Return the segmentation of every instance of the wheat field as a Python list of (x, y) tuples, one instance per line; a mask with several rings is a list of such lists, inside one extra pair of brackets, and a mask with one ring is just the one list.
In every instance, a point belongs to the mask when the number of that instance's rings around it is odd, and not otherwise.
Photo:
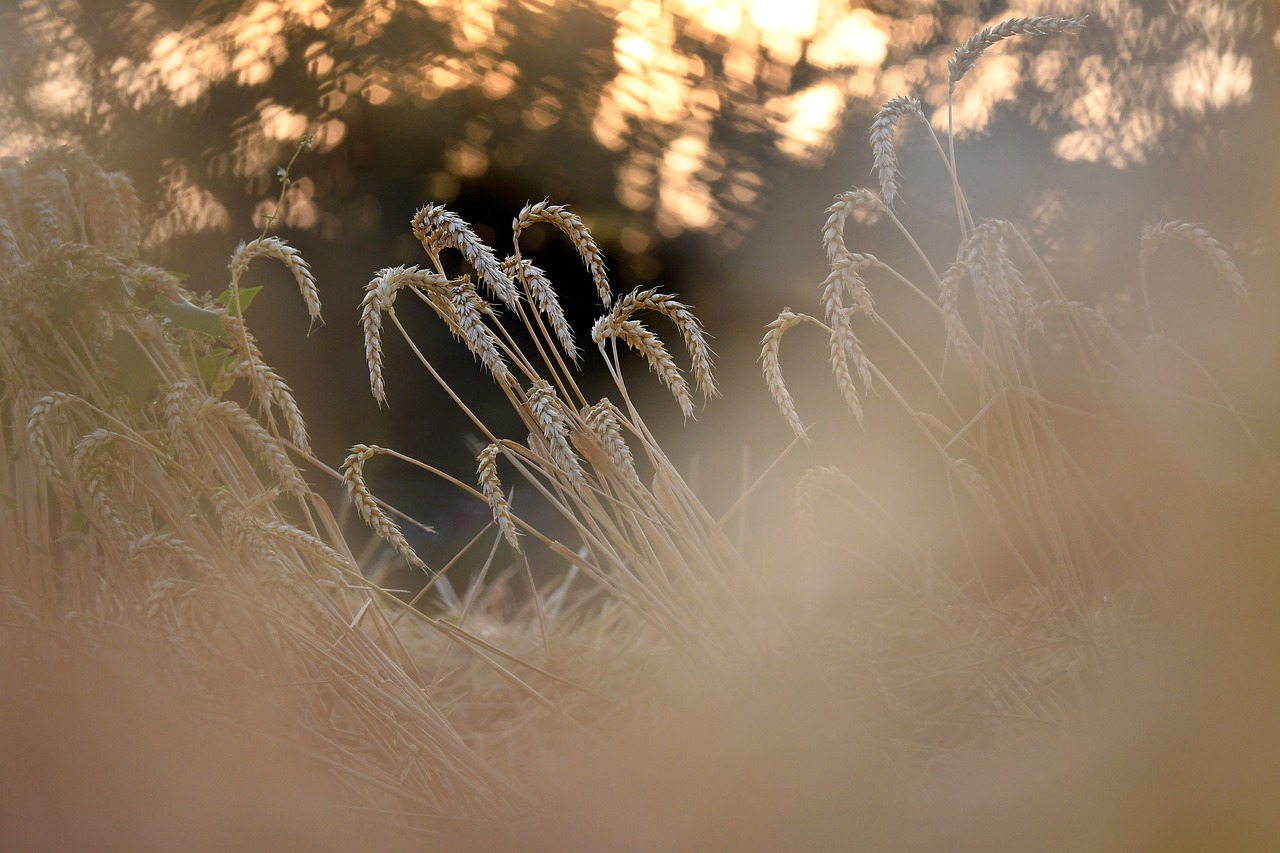
[[(315, 456), (294, 393), (266, 361), (247, 322), (254, 262), (286, 267), (311, 322), (322, 316), (315, 275), (297, 250), (266, 231), (233, 250), (224, 292), (202, 295), (140, 258), (140, 209), (131, 182), (72, 149), (46, 149), (0, 166), (0, 284), (6, 305), (0, 342), (0, 545), (0, 744), (0, 836), (6, 849), (1028, 850), (1271, 849), (1276, 843), (1280, 631), (1275, 628), (1279, 411), (1266, 391), (1274, 330), (1224, 246), (1203, 225), (1171, 219), (1134, 236), (1138, 274), (1115, 304), (1091, 306), (1064, 291), (1016, 223), (972, 214), (951, 134), (942, 140), (913, 97), (889, 100), (869, 128), (878, 187), (839, 191), (815, 240), (830, 267), (809, 312), (786, 308), (763, 330), (759, 368), (778, 411), (741, 413), (784, 420), (796, 437), (726, 512), (714, 513), (665, 451), (623, 374), (639, 360), (685, 419), (722, 404), (709, 337), (692, 306), (657, 287), (616, 294), (589, 225), (561, 203), (532, 202), (513, 214), (510, 249), (499, 252), (452, 210), (426, 203), (407, 226), (424, 251), (419, 265), (371, 269), (358, 309), (372, 396), (393, 407), (423, 381), (440, 385), (480, 435), (471, 483), (446, 475), (432, 449), (355, 444), (341, 464)], [(427, 565), (404, 532), (412, 515), (378, 498), (378, 476), (392, 465), (440, 481), (492, 517), (448, 565)], [(950, 178), (954, 255), (930, 257), (894, 207), (904, 182), (898, 140), (922, 132)], [(1178, 263), (1238, 327), (1232, 358), (1172, 334), (1163, 280)], [(951, 92), (987, 51), (1009, 37), (1070, 37), (1087, 20), (1029, 16), (983, 29), (957, 49), (948, 71)], [(451, 387), (396, 313), (427, 313), (476, 360), (474, 387)], [(366, 575), (364, 536), (318, 494), (341, 482), (352, 510), (419, 583), (405, 596)], [(562, 289), (520, 249), (522, 233), (552, 229), (581, 257), (581, 278)], [(862, 249), (857, 222), (890, 223), (912, 260), (900, 270)], [(561, 304), (569, 286), (595, 297), (599, 320), (574, 330)], [(475, 394), (505, 401), (521, 425), (516, 435), (485, 422)], [(828, 400), (793, 394), (789, 376), (830, 370)], [(791, 337), (816, 334), (826, 345), (824, 364), (793, 362)], [(750, 506), (770, 547), (756, 550), (734, 533), (735, 517)], [(553, 529), (522, 516), (512, 494), (529, 495), (558, 520)], [(611, 380), (608, 395), (588, 395), (581, 371), (588, 361)], [(384, 370), (390, 346), (413, 353), (416, 376)], [(910, 315), (878, 307), (889, 289), (914, 300)], [(843, 424), (838, 441), (810, 436), (816, 419)], [(849, 445), (875, 466), (848, 467)]]

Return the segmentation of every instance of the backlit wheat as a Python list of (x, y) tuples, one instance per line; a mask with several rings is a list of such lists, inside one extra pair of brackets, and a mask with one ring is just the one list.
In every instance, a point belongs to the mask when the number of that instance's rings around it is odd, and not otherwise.
[(785, 384), (780, 366), (780, 347), (782, 338), (786, 331), (804, 321), (807, 317), (784, 309), (775, 320), (768, 324), (766, 333), (761, 342), (762, 347), (760, 356), (765, 381), (772, 397), (782, 413), (788, 425), (796, 436), (805, 436), (805, 429), (796, 409), (794, 401)]
[(383, 378), (383, 353), (381, 327), (382, 315), (392, 309), (399, 289), (403, 287), (415, 287), (423, 289), (441, 289), (448, 285), (447, 279), (437, 273), (421, 270), (414, 266), (383, 268), (366, 286), (366, 291), (361, 303), (361, 323), (364, 336), (365, 352), (373, 397), (380, 403), (385, 402), (385, 388)]
[(381, 537), (392, 545), (395, 550), (410, 565), (427, 571), (426, 566), (416, 554), (399, 528), (379, 506), (367, 486), (364, 474), (364, 466), (370, 458), (385, 451), (380, 447), (359, 444), (352, 447), (342, 466), (342, 476), (351, 501), (364, 521)]
[(298, 286), (312, 320), (320, 320), (321, 306), (315, 279), (308, 264), (295, 249), (278, 237), (268, 236), (239, 244), (233, 253), (229, 266), (231, 274), (231, 288), (237, 288), (252, 259), (260, 257), (275, 259), (281, 263), (289, 270)]
[(520, 550), (518, 536), (519, 532), (512, 519), (509, 505), (503, 491), (497, 471), (497, 460), (501, 453), (501, 448), (496, 443), (490, 443), (480, 453), (477, 460), (478, 478), (481, 490), (491, 509), (494, 520), (513, 549)]
[(466, 260), (478, 273), (481, 281), (498, 300), (514, 310), (519, 300), (519, 294), (492, 251), (460, 216), (437, 205), (428, 205), (417, 212), (412, 220), (413, 235), (434, 255), (440, 246), (452, 248), (460, 252)]
[(1075, 33), (1082, 28), (1085, 17), (1034, 16), (1009, 19), (980, 31), (971, 37), (957, 49), (949, 62), (949, 89), (954, 90), (955, 86), (975, 64), (985, 50), (1005, 39), (1024, 34), (1045, 35), (1060, 33)]
[(607, 309), (611, 304), (612, 295), (602, 254), (590, 232), (580, 218), (569, 210), (567, 206), (553, 205), (545, 201), (527, 204), (513, 220), (512, 228), (517, 245), (519, 236), (523, 230), (538, 221), (548, 222), (563, 232), (572, 242), (592, 277), (599, 298)]
[(913, 97), (895, 97), (887, 102), (875, 115), (870, 132), (870, 141), (881, 190), (881, 200), (886, 207), (891, 207), (898, 196), (900, 176), (894, 144), (894, 133), (900, 117), (914, 115), (923, 118), (920, 101)]

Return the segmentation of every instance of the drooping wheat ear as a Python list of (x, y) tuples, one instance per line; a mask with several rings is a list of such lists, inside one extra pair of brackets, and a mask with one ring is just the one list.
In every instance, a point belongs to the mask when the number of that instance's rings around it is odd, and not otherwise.
[(1005, 39), (1018, 35), (1046, 35), (1058, 33), (1074, 33), (1081, 29), (1087, 16), (1066, 17), (1052, 16), (1035, 16), (1010, 19), (979, 31), (958, 48), (949, 62), (949, 91), (954, 91), (955, 86), (974, 65), (985, 50)]
[(379, 506), (367, 486), (364, 475), (364, 466), (371, 457), (386, 452), (382, 447), (359, 444), (352, 447), (342, 466), (342, 476), (351, 501), (364, 521), (382, 538), (391, 544), (396, 551), (410, 565), (425, 571), (427, 567), (416, 554), (399, 528)]
[(603, 257), (594, 239), (581, 219), (566, 206), (550, 204), (546, 201), (526, 205), (513, 220), (513, 236), (517, 247), (520, 233), (535, 222), (548, 222), (563, 232), (572, 242), (592, 277), (600, 299), (606, 309), (611, 306), (612, 294)]
[(383, 361), (381, 331), (382, 314), (392, 310), (398, 290), (403, 287), (414, 287), (428, 290), (445, 288), (448, 284), (447, 279), (436, 273), (419, 269), (415, 266), (384, 268), (366, 285), (366, 292), (361, 303), (361, 323), (364, 335), (365, 350), (373, 396), (380, 403), (385, 402), (385, 389), (383, 381)]
[(439, 205), (428, 205), (417, 212), (412, 220), (413, 234), (431, 254), (436, 255), (440, 248), (447, 247), (459, 251), (465, 259), (478, 273), (481, 281), (495, 298), (514, 310), (518, 304), (519, 293), (508, 276), (503, 271), (491, 248), (482, 241), (462, 218)]
[(604, 450), (610, 462), (622, 471), (629, 479), (638, 482), (638, 475), (635, 468), (633, 455), (622, 431), (618, 410), (606, 397), (599, 402), (583, 409), (581, 413), (582, 421), (599, 446)]
[(604, 352), (605, 340), (619, 339), (643, 355), (650, 368), (660, 379), (672, 394), (686, 418), (693, 415), (693, 401), (688, 384), (658, 336), (649, 330), (637, 319), (620, 320), (611, 312), (598, 319), (592, 330), (592, 338)]
[(527, 290), (537, 310), (547, 317), (553, 332), (563, 351), (576, 364), (580, 358), (572, 331), (557, 295), (545, 272), (528, 260), (509, 256), (502, 261), (502, 270), (514, 280), (521, 282)]
[(844, 237), (844, 232), (848, 218), (856, 209), (873, 209), (881, 207), (881, 203), (869, 189), (855, 189), (838, 194), (833, 203), (826, 211), (827, 215), (821, 234), (823, 247), (829, 264), (833, 267), (840, 266), (851, 266), (856, 270), (860, 270), (875, 262), (874, 257), (852, 252), (848, 249)]
[(149, 593), (146, 603), (146, 616), (149, 622), (162, 622), (162, 616), (167, 612), (171, 613), (180, 624), (189, 621), (190, 611), (190, 601), (203, 587), (192, 581), (169, 577), (154, 582), (149, 587)]
[(1173, 220), (1144, 229), (1139, 257), (1140, 279), (1145, 282), (1147, 261), (1164, 244), (1179, 240), (1190, 244), (1199, 250), (1210, 262), (1223, 280), (1230, 286), (1234, 300), (1243, 305), (1248, 305), (1250, 301), (1247, 286), (1226, 248), (1203, 226), (1183, 220)]
[(465, 281), (460, 284), (453, 284), (448, 290), (449, 315), (456, 334), (468, 349), (499, 382), (507, 382), (511, 377), (505, 360), (498, 348), (494, 334), (484, 322), (483, 317), (492, 314), (492, 308), (489, 302), (480, 296), (470, 282)]
[(121, 535), (125, 541), (132, 541), (133, 537), (125, 521), (116, 508), (110, 497), (104, 480), (110, 469), (112, 463), (105, 452), (118, 436), (108, 430), (100, 428), (87, 434), (77, 443), (72, 456), (72, 467), (77, 483), (83, 488), (91, 512), (103, 526)]
[(215, 570), (207, 558), (185, 541), (170, 533), (147, 533), (129, 542), (129, 558), (136, 558), (146, 553), (154, 551), (179, 557), (187, 561), (208, 577), (213, 577)]
[[(830, 360), (837, 386), (849, 409), (861, 423), (863, 414), (859, 393), (852, 375), (850, 362), (857, 371), (864, 389), (869, 391), (872, 383), (870, 365), (853, 330), (851, 315), (860, 308), (844, 306), (842, 294), (850, 289), (850, 276), (856, 279), (862, 290), (866, 289), (860, 278), (847, 269), (833, 268), (824, 282), (821, 300), (824, 307), (826, 321), (831, 330), (829, 345)], [(853, 291), (856, 297), (856, 285)]]
[(76, 186), (75, 200), (83, 210), (83, 224), (87, 229), (83, 240), (100, 249), (123, 254), (136, 253), (140, 233), (138, 200), (131, 181), (123, 174), (105, 172), (97, 162), (83, 150), (67, 146), (53, 146), (34, 151), (27, 160), (27, 170), (37, 173), (56, 168), (73, 180)]
[(65, 392), (53, 392), (36, 400), (29, 415), (26, 431), (27, 442), (37, 460), (52, 480), (62, 482), (62, 473), (57, 466), (48, 443), (48, 421), (54, 410), (69, 402), (81, 400)]
[(307, 487), (299, 472), (280, 443), (248, 412), (233, 401), (206, 398), (198, 402), (192, 401), (188, 403), (189, 419), (185, 425), (198, 429), (208, 420), (220, 420), (244, 436), (258, 457), (276, 479), (282, 489), (299, 497), (306, 493)]
[(1001, 221), (983, 222), (968, 235), (961, 249), (961, 260), (968, 270), (984, 312), (989, 312), (999, 326), (1008, 336), (1008, 342), (1020, 341), (1022, 337), (1023, 320), (1034, 313), (1036, 304), (1024, 280), (1008, 254), (1005, 237), (1009, 224)]
[(28, 602), (14, 593), (8, 586), (0, 584), (0, 612), (11, 625), (13, 619), (18, 619), (22, 625), (35, 625), (40, 622)]
[(278, 237), (269, 236), (255, 239), (247, 243), (240, 243), (233, 253), (229, 266), (232, 289), (237, 287), (251, 260), (258, 257), (265, 257), (277, 260), (289, 270), (298, 286), (312, 320), (320, 320), (321, 306), (315, 279), (308, 264), (295, 249)]
[(274, 519), (264, 514), (245, 510), (238, 513), (238, 517), (246, 524), (252, 528), (250, 532), (251, 539), (261, 539), (265, 536), (291, 545), (315, 556), (323, 563), (339, 570), (354, 570), (353, 566), (340, 554), (325, 542), (312, 534), (295, 526)]
[(613, 307), (610, 315), (624, 322), (639, 310), (650, 310), (663, 314), (676, 325), (691, 356), (691, 372), (699, 389), (706, 399), (718, 395), (712, 371), (712, 355), (700, 323), (690, 309), (670, 295), (659, 293), (656, 289), (638, 290), (628, 294)]
[(136, 252), (141, 238), (141, 227), (140, 204), (134, 185), (126, 174), (119, 172), (113, 172), (106, 175), (110, 183), (115, 219), (116, 219), (114, 245), (131, 254)]
[(830, 492), (853, 486), (853, 480), (846, 474), (833, 466), (816, 466), (805, 471), (795, 488), (792, 509), (793, 518), (797, 528), (805, 540), (812, 541), (821, 536), (817, 520), (818, 495), (824, 491)]
[(886, 207), (892, 207), (897, 197), (900, 178), (894, 141), (894, 132), (900, 117), (914, 115), (923, 118), (920, 101), (914, 97), (895, 97), (884, 104), (874, 117), (870, 132), (870, 141), (874, 158), (874, 167), (877, 171), (881, 190), (881, 200)]
[(968, 273), (968, 268), (961, 260), (951, 263), (940, 279), (938, 304), (946, 325), (946, 350), (959, 352), (959, 333), (965, 328), (959, 305), (961, 282)]
[(251, 415), (235, 402), (207, 396), (197, 392), (194, 384), (185, 381), (172, 383), (164, 397), (164, 414), (180, 448), (189, 446), (183, 439), (206, 429), (207, 425), (219, 421), (244, 437), (257, 457), (275, 478), (280, 488), (299, 497), (307, 491), (307, 486), (282, 444)]
[(788, 425), (796, 436), (803, 437), (807, 435), (799, 416), (792, 397), (785, 385), (780, 364), (780, 347), (782, 338), (786, 331), (808, 319), (806, 315), (793, 313), (788, 309), (784, 309), (775, 320), (768, 324), (766, 334), (762, 340), (761, 359), (764, 378), (773, 399), (782, 413)]
[(228, 375), (246, 378), (265, 406), (275, 405), (280, 411), (289, 431), (290, 440), (304, 453), (310, 452), (307, 430), (299, 407), (288, 384), (266, 364), (257, 348), (253, 346), (253, 358), (243, 360), (229, 369)]
[(1103, 340), (1116, 351), (1128, 354), (1133, 348), (1105, 315), (1093, 307), (1078, 301), (1062, 299), (1050, 299), (1040, 304), (1033, 315), (1028, 321), (1029, 328), (1033, 327), (1043, 332), (1045, 319), (1056, 314), (1068, 315), (1085, 329)]
[(998, 526), (1002, 524), (1002, 515), (987, 480), (972, 463), (963, 458), (952, 458), (953, 468), (962, 484), (973, 498), (984, 515), (994, 524)]
[(491, 443), (484, 448), (478, 456), (478, 479), (482, 492), (491, 508), (495, 522), (512, 548), (521, 550), (518, 538), (519, 532), (514, 523), (497, 471), (497, 457), (502, 454), (499, 444)]
[(583, 475), (579, 461), (570, 444), (568, 422), (563, 404), (550, 383), (538, 378), (527, 393), (528, 409), (536, 424), (542, 437), (546, 440), (554, 464), (575, 486), (583, 483)]
[(16, 279), (23, 261), (21, 248), (16, 235), (12, 229), (6, 217), (2, 208), (0, 208), (0, 281), (10, 282)]

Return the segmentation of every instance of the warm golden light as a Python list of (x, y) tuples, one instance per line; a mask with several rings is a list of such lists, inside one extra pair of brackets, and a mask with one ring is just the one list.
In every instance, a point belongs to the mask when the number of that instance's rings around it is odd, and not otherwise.
[[(54, 120), (91, 116), (102, 98), (136, 111), (154, 107), (199, 108), (219, 86), (267, 87), (295, 49), (315, 89), (290, 102), (276, 92), (234, 128), (230, 150), (213, 156), (213, 167), (251, 178), (253, 192), (272, 193), (270, 172), (302, 132), (314, 133), (319, 150), (330, 150), (346, 139), (352, 108), (410, 103), (424, 108), (450, 93), (476, 92), (530, 132), (543, 132), (576, 112), (596, 143), (622, 156), (615, 191), (625, 206), (651, 216), (666, 234), (688, 229), (727, 234), (752, 215), (743, 201), (759, 183), (759, 167), (740, 147), (742, 138), (762, 143), (790, 161), (816, 166), (831, 155), (851, 114), (865, 118), (892, 96), (919, 96), (936, 130), (946, 129), (947, 84), (938, 78), (956, 44), (995, 21), (952, 12), (934, 0), (865, 6), (845, 0), (463, 0), (374, 0), (336, 5), (319, 0), (252, 0), (223, 4), (217, 14), (176, 17), (160, 6), (141, 0), (115, 25), (133, 49), (99, 61), (78, 33), (74, 5), (32, 2), (20, 13), (42, 61), (21, 96), (32, 114)], [(1254, 63), (1241, 46), (1254, 24), (1246, 4), (1228, 0), (1183, 0), (1176, 16), (1123, 0), (1081, 0), (1071, 11), (1090, 15), (1079, 39), (1020, 38), (992, 45), (956, 88), (952, 124), (958, 137), (986, 131), (997, 112), (1035, 88), (1036, 123), (1055, 134), (1047, 143), (1060, 158), (1127, 166), (1157, 151), (1171, 126), (1249, 103), (1254, 85)], [(542, 86), (539, 54), (512, 49), (530, 38), (552, 39), (571, 17), (586, 14), (607, 25), (600, 52), (582, 54), (592, 71), (580, 82)], [(38, 142), (70, 141), (40, 127), (0, 95), (0, 153), (25, 150)], [(496, 159), (489, 141), (453, 142), (440, 166), (456, 180), (480, 178)], [(394, 33), (408, 40), (399, 53), (379, 54), (376, 41)], [(315, 34), (299, 48), (289, 38), (301, 27)]]

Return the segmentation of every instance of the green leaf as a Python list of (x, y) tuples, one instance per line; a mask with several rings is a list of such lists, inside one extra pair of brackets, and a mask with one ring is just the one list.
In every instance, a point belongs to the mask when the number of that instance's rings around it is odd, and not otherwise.
[(205, 334), (230, 346), (231, 341), (217, 313), (197, 306), (184, 298), (172, 300), (162, 294), (156, 296), (157, 307), (163, 315), (182, 328)]
[(146, 353), (132, 336), (120, 330), (113, 337), (110, 344), (110, 351), (117, 368), (115, 387), (124, 394), (128, 407), (133, 411), (138, 411), (147, 403), (161, 378)]
[(219, 349), (199, 359), (198, 366), (201, 377), (215, 390), (220, 393), (224, 393), (234, 385), (236, 379), (225, 375), (226, 368), (234, 355), (232, 351), (225, 349)]
[[(240, 308), (242, 312), (247, 310), (255, 297), (262, 287), (238, 287), (239, 294)], [(229, 286), (218, 298), (219, 302), (224, 305), (233, 316), (238, 316), (234, 304), (234, 291)]]

